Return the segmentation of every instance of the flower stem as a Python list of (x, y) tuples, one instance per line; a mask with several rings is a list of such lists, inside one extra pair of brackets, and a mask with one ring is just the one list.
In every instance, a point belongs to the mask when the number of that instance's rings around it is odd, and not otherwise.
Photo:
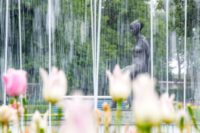
[(158, 128), (158, 133), (162, 133), (161, 130), (161, 125), (159, 124), (157, 128)]
[(151, 129), (139, 129), (138, 128), (137, 133), (151, 133)]
[[(22, 110), (21, 111), (19, 111), (19, 117), (20, 117), (20, 130), (21, 130), (21, 132), (24, 132), (24, 115), (26, 115), (24, 113), (26, 112), (22, 111), (24, 109), (23, 95), (20, 96), (20, 103), (21, 103), (21, 106), (23, 106), (21, 107)], [(22, 112), (21, 111), (22, 111)]]
[(8, 133), (8, 124), (3, 124), (3, 133)]
[(122, 113), (122, 101), (117, 101), (117, 105), (116, 116), (116, 123), (118, 131), (118, 133), (120, 133), (120, 128)]
[(117, 104), (117, 113), (116, 111), (117, 115), (116, 113), (117, 119), (118, 124), (121, 124), (121, 119), (122, 115), (121, 117), (122, 113), (122, 101), (118, 101)]
[(50, 102), (49, 105), (49, 133), (51, 133), (52, 129), (52, 125), (51, 116), (51, 108), (52, 106)]
[[(136, 124), (136, 127), (137, 127), (137, 133), (151, 133), (152, 130), (152, 125), (148, 124), (148, 123), (142, 123), (142, 124), (140, 123), (140, 124)], [(158, 130), (160, 130), (158, 129)], [(158, 132), (159, 132), (159, 131)]]
[(62, 109), (63, 108), (58, 108), (58, 113), (57, 111), (58, 119), (58, 124), (60, 124), (62, 120), (63, 113), (61, 112), (63, 112)]
[(1, 132), (3, 133), (4, 129), (3, 128), (3, 123), (1, 123)]

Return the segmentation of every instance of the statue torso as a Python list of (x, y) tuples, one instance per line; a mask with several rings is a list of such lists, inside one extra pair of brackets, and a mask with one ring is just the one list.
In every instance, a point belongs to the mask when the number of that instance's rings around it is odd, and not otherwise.
[(136, 75), (140, 73), (144, 73), (148, 72), (149, 62), (148, 64), (149, 60), (149, 45), (147, 41), (144, 36), (140, 36), (137, 40), (136, 44), (133, 51), (133, 62), (135, 65), (135, 67)]

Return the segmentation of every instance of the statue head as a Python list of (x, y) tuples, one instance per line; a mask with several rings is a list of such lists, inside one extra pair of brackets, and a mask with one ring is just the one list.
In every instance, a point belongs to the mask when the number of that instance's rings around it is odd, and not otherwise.
[(130, 29), (133, 34), (133, 35), (137, 36), (140, 32), (142, 29), (144, 25), (143, 23), (138, 20), (133, 21), (130, 25)]

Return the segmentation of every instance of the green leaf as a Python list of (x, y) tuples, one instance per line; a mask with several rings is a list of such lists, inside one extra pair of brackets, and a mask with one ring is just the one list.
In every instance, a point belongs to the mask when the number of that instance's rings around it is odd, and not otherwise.
[(189, 105), (188, 104), (187, 109), (188, 113), (192, 121), (193, 125), (196, 130), (200, 130), (199, 129), (197, 122), (195, 118), (194, 112), (191, 106)]

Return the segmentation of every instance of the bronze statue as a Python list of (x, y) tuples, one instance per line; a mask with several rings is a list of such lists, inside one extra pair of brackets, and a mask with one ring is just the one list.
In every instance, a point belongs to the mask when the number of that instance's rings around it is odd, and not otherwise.
[(132, 71), (131, 76), (132, 81), (138, 74), (143, 73), (148, 73), (149, 71), (149, 61), (150, 51), (150, 47), (148, 42), (145, 37), (141, 34), (141, 31), (144, 26), (139, 20), (136, 20), (130, 24), (130, 29), (132, 33), (135, 36), (136, 40), (136, 44), (133, 53), (133, 62), (132, 62), (134, 65), (134, 71)]
[[(129, 71), (130, 73), (130, 78), (132, 82), (137, 76), (138, 75), (142, 73), (149, 73), (150, 67), (150, 63), (149, 59), (150, 53), (150, 46), (148, 42), (145, 37), (141, 33), (141, 31), (144, 26), (144, 24), (138, 20), (134, 20), (130, 25), (130, 29), (132, 33), (135, 37), (136, 38), (136, 42), (135, 46), (133, 50), (132, 65), (127, 66), (123, 69), (124, 73), (125, 71)], [(129, 109), (132, 105), (132, 101), (133, 97), (132, 92), (128, 99)], [(116, 103), (113, 103), (112, 107), (116, 107)]]
[[(149, 59), (150, 53), (150, 46), (148, 42), (145, 37), (141, 34), (141, 31), (144, 26), (144, 24), (138, 20), (134, 20), (130, 25), (130, 29), (132, 33), (135, 37), (136, 39), (136, 43), (134, 48), (133, 51), (132, 65), (130, 65), (124, 68), (123, 70), (126, 71), (130, 71), (130, 75), (131, 81), (135, 79), (138, 74), (144, 73), (148, 73), (150, 69), (149, 70), (150, 63)], [(131, 108), (133, 96), (131, 94), (128, 99), (129, 108), (130, 106)]]

